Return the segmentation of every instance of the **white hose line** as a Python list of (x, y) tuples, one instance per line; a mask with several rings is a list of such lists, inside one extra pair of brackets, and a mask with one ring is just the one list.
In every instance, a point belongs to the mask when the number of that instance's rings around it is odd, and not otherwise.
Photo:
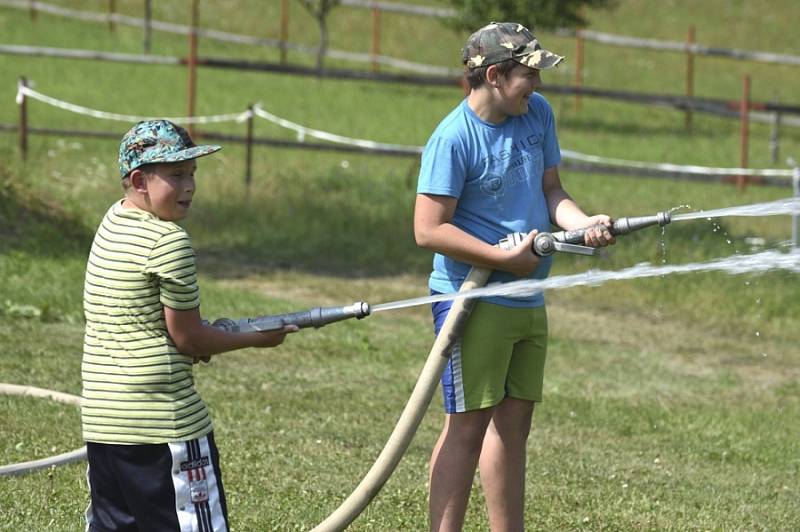
[[(7, 476), (23, 474), (39, 469), (61, 465), (86, 459), (86, 447), (84, 446), (78, 449), (65, 453), (37, 460), (16, 463), (0, 466), (0, 476)], [(77, 396), (61, 392), (34, 387), (3, 383), (0, 383), (0, 394), (47, 398), (55, 401), (79, 406), (81, 398)]]
[[(328, 532), (344, 530), (366, 507), (378, 493), (394, 471), (414, 436), (432, 398), (449, 358), (449, 351), (452, 346), (461, 336), (466, 322), (477, 300), (473, 299), (457, 299), (453, 304), (435, 341), (413, 391), (386, 445), (373, 465), (361, 482), (344, 502), (322, 522), (314, 528), (312, 532)], [(488, 280), (491, 270), (478, 268), (473, 268), (461, 286), (460, 292), (482, 287)]]

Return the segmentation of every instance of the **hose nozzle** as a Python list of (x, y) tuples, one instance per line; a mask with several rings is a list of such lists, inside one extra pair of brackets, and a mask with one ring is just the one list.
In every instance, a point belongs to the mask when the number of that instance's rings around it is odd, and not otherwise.
[[(608, 229), (611, 234), (615, 236), (627, 234), (649, 226), (656, 225), (663, 226), (671, 222), (670, 212), (664, 211), (654, 215), (637, 217), (620, 218), (614, 221), (611, 227)], [(553, 238), (559, 242), (574, 244), (580, 244), (584, 242), (584, 236), (587, 230), (593, 228), (584, 228), (571, 231), (561, 231), (552, 233)]]
[[(537, 235), (533, 244), (533, 252), (540, 256), (548, 256), (558, 251), (588, 255), (594, 255), (595, 248), (582, 245), (585, 240), (585, 233), (595, 227), (589, 227), (570, 231), (562, 231), (551, 233), (544, 232)], [(650, 216), (620, 218), (614, 221), (612, 226), (607, 229), (614, 236), (623, 235), (653, 225), (663, 226), (671, 222), (670, 212), (664, 211)], [(502, 249), (510, 250), (523, 241), (528, 233), (510, 233), (498, 243)], [(606, 226), (595, 226), (604, 230)]]
[(236, 321), (226, 318), (219, 318), (212, 325), (230, 332), (258, 332), (279, 330), (288, 325), (295, 325), (299, 328), (319, 328), (331, 323), (351, 318), (361, 319), (371, 314), (371, 306), (366, 302), (356, 302), (351, 305), (340, 307), (316, 307), (305, 311), (276, 315), (263, 316), (252, 318), (244, 318)]

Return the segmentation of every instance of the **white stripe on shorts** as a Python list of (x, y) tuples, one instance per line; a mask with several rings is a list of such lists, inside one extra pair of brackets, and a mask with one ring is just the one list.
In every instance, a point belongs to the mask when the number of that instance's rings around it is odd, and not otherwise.
[(465, 411), (465, 402), (463, 381), (462, 368), (462, 346), (461, 339), (458, 339), (454, 344), (451, 351), (452, 373), (456, 407), (456, 412), (460, 413)]
[(170, 443), (169, 446), (173, 462), (172, 475), (175, 492), (176, 510), (180, 525), (180, 532), (228, 532), (220, 502), (218, 484), (213, 465), (207, 436), (187, 442)]

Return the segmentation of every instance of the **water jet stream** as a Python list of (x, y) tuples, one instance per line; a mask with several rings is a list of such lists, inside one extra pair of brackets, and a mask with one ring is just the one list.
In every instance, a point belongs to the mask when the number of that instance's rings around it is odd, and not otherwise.
[[(579, 274), (553, 277), (542, 280), (532, 280), (528, 279), (500, 284), (495, 284), (465, 292), (433, 295), (378, 304), (372, 307), (373, 313), (422, 305), (440, 301), (495, 296), (527, 296), (549, 289), (560, 289), (578, 286), (598, 286), (608, 281), (660, 276), (672, 274), (708, 271), (722, 271), (732, 274), (757, 273), (779, 268), (800, 274), (800, 253), (785, 254), (775, 251), (767, 251), (751, 255), (736, 255), (703, 263), (654, 266), (648, 263), (644, 263), (619, 271), (590, 270)], [(696, 219), (735, 216), (800, 215), (800, 197), (792, 197), (769, 202), (688, 213), (671, 215), (671, 222)]]
[(705, 218), (715, 218), (731, 216), (759, 216), (800, 214), (800, 197), (791, 197), (769, 202), (711, 210), (680, 214), (674, 214), (671, 218), (673, 222), (678, 221)]
[(372, 307), (373, 313), (428, 304), (439, 301), (496, 296), (528, 296), (546, 290), (562, 289), (580, 286), (598, 286), (610, 281), (644, 278), (686, 273), (719, 271), (731, 274), (761, 273), (773, 270), (784, 270), (800, 274), (800, 253), (786, 253), (770, 250), (750, 255), (736, 255), (701, 263), (656, 266), (649, 263), (643, 263), (618, 271), (590, 270), (579, 274), (556, 276), (547, 279), (537, 280), (527, 279), (513, 282), (492, 284), (485, 287), (464, 292), (433, 295), (379, 304)]

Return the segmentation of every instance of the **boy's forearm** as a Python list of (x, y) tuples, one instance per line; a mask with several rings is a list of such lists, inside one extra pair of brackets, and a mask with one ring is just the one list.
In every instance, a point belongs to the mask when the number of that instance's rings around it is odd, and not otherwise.
[(172, 338), (180, 352), (186, 355), (196, 357), (205, 357), (245, 348), (252, 347), (257, 343), (254, 335), (262, 333), (232, 333), (207, 325), (202, 325), (191, 334), (175, 335), (179, 338)]
[(178, 310), (165, 308), (164, 314), (168, 332), (176, 347), (183, 354), (197, 358), (202, 358), (230, 351), (251, 347), (274, 347), (281, 343), (287, 331), (256, 332), (250, 333), (233, 333), (208, 325), (203, 322), (198, 308), (187, 310)]

